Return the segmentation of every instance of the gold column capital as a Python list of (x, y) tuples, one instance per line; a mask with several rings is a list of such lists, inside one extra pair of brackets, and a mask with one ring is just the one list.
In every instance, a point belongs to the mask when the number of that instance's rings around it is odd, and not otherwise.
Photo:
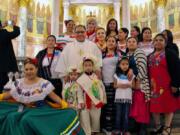
[(153, 0), (157, 8), (158, 7), (165, 7), (167, 3), (167, 0)]
[(19, 6), (22, 7), (27, 7), (30, 2), (30, 0), (18, 0)]

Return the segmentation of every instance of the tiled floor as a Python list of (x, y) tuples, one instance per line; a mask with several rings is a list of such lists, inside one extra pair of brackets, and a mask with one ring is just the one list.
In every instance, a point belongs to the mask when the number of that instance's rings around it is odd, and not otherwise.
[(172, 135), (180, 135), (180, 128), (176, 128), (172, 130)]
[[(176, 128), (172, 129), (172, 131), (171, 135), (180, 135), (180, 128)], [(104, 135), (106, 134), (100, 133), (98, 134), (100, 135)]]

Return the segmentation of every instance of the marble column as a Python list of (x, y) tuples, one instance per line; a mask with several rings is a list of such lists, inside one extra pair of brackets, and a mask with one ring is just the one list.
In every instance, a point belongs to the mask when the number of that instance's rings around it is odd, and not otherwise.
[[(63, 18), (64, 21), (69, 19), (69, 6), (70, 4), (68, 0), (64, 0), (63, 2), (64, 16), (64, 20)], [(63, 23), (63, 32), (67, 31), (66, 30), (66, 28), (64, 22)]]
[(60, 9), (60, 0), (52, 0), (52, 9), (51, 24), (51, 34), (57, 36), (59, 35), (59, 23)]
[(122, 26), (126, 28), (130, 31), (131, 26), (130, 25), (130, 0), (122, 0)]
[(114, 16), (118, 23), (118, 28), (120, 28), (120, 0), (114, 0), (113, 7), (114, 5)]
[(162, 32), (165, 28), (165, 8), (167, 1), (168, 0), (154, 0), (155, 4), (156, 4), (157, 12), (157, 32)]
[(29, 0), (19, 0), (19, 8), (20, 6), (19, 11), (19, 21), (20, 31), (21, 33), (19, 37), (19, 41), (18, 52), (17, 56), (18, 54), (18, 57), (25, 57), (26, 55), (26, 38), (27, 22), (27, 14), (28, 10), (27, 7), (29, 3)]

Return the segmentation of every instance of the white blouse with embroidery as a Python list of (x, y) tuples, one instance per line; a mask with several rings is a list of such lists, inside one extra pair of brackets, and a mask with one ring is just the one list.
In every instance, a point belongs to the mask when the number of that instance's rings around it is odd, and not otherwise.
[(44, 98), (55, 89), (53, 85), (48, 81), (41, 78), (37, 83), (31, 85), (27, 84), (25, 84), (24, 79), (24, 78), (20, 79), (19, 79), (15, 81), (12, 85), (10, 89), (11, 89), (10, 92), (11, 96), (17, 101), (23, 103), (29, 103), (38, 101), (46, 99)]

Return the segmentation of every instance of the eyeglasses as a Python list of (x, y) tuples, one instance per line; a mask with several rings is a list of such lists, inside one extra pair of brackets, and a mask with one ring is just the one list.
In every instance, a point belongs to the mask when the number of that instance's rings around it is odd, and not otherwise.
[(86, 32), (84, 31), (77, 31), (74, 33), (79, 34), (84, 34)]

